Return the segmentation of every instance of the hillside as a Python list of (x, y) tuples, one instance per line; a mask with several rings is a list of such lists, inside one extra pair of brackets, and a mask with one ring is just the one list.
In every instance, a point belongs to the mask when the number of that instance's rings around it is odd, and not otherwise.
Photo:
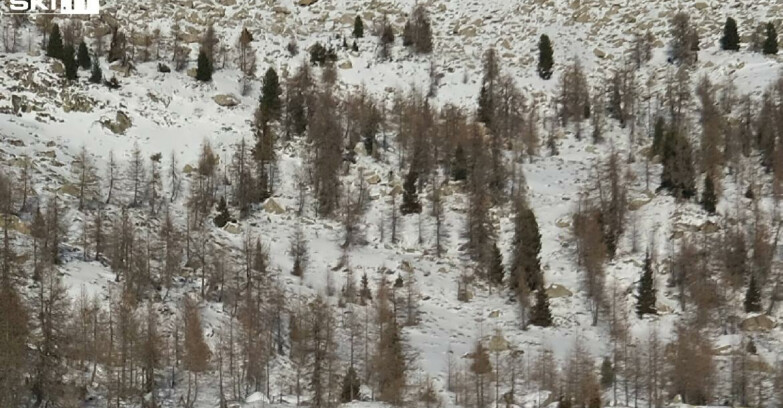
[[(353, 405), (490, 406), (662, 406), (680, 403), (695, 405), (780, 406), (783, 402), (783, 308), (783, 267), (778, 249), (783, 103), (780, 56), (748, 50), (754, 26), (770, 20), (780, 31), (783, 6), (776, 1), (510, 1), (432, 0), (424, 3), (431, 19), (433, 52), (418, 54), (402, 44), (402, 30), (417, 1), (321, 0), (303, 7), (298, 0), (184, 0), (123, 2), (106, 0), (99, 18), (54, 18), (60, 28), (79, 24), (88, 49), (110, 48), (113, 26), (128, 35), (127, 65), (100, 58), (104, 78), (117, 77), (119, 89), (89, 83), (90, 69), (80, 69), (78, 80), (65, 80), (63, 64), (43, 54), (43, 19), (22, 21), (16, 49), (0, 53), (0, 197), (8, 246), (2, 252), (5, 309), (13, 312), (15, 292), (27, 316), (9, 312), (0, 317), (0, 335), (26, 326), (19, 350), (0, 340), (1, 361), (10, 367), (0, 378), (9, 405), (62, 407), (179, 407), (336, 405), (345, 374), (355, 359), (362, 387)], [(309, 68), (315, 83), (307, 131), (287, 135), (282, 117), (272, 121), (274, 173), (269, 197), (252, 201), (243, 217), (237, 204), (236, 151), (243, 140), (253, 147), (260, 132), (256, 116), (268, 67), (279, 73), (284, 102), (303, 94), (288, 88), (318, 42), (336, 50), (336, 83), (324, 85), (322, 65)], [(521, 96), (520, 110), (506, 124), (509, 134), (493, 151), (493, 126), (473, 123), (485, 83), (483, 55), (494, 47), (501, 71)], [(653, 146), (657, 116), (691, 145), (696, 195), (683, 198), (660, 186), (669, 160)], [(577, 211), (604, 206), (614, 157), (622, 183), (621, 229), (612, 258), (595, 229), (578, 238)], [(671, 21), (679, 10), (688, 13), (699, 38), (698, 60), (688, 67), (681, 116), (668, 111), (680, 64), (670, 60)], [(516, 241), (521, 202), (533, 213), (540, 235), (540, 264), (544, 285), (526, 291), (509, 289), (516, 254), (536, 244)], [(615, 72), (631, 65), (635, 34), (651, 33), (652, 57), (632, 70), (635, 98), (624, 127), (602, 105), (610, 99)], [(585, 74), (590, 118), (562, 121), (561, 83), (576, 60)], [(211, 23), (217, 40), (212, 80), (203, 83), (194, 78), (204, 32)], [(646, 254), (652, 256), (656, 314), (638, 317), (637, 300)], [(244, 94), (236, 55), (243, 28), (252, 34), (256, 69)], [(378, 109), (371, 153), (353, 126), (363, 126), (359, 98)], [(415, 166), (428, 169), (415, 184), (422, 211), (406, 215), (398, 213)], [(547, 81), (536, 73), (541, 34), (553, 40), (554, 72)], [(407, 370), (399, 401), (386, 397), (392, 383), (395, 346), (401, 346)], [(503, 283), (488, 281), (482, 256), (496, 243), (505, 273)], [(396, 35), (389, 60), (380, 59), (376, 28), (386, 15)], [(719, 124), (708, 128), (698, 84), (704, 77), (710, 80)], [(491, 166), (475, 157), (498, 157), (505, 174), (497, 198), (489, 179), (473, 178)], [(736, 19), (743, 48), (735, 52), (720, 49), (725, 18)], [(527, 324), (540, 292), (547, 292), (553, 325)], [(338, 157), (332, 168), (337, 184), (318, 187), (320, 149)], [(477, 200), (485, 203), (487, 239), (470, 239)], [(717, 210), (711, 215), (701, 204), (706, 174), (717, 184)], [(457, 144), (472, 160), (466, 180), (453, 180)], [(293, 276), (296, 235), (309, 249), (302, 277)], [(209, 350), (201, 370), (194, 361), (193, 322)], [(160, 72), (159, 61), (175, 69), (174, 39), (189, 52), (184, 69)], [(179, 232), (175, 260), (167, 261), (166, 220)], [(222, 228), (214, 224), (219, 198), (227, 199), (231, 222)], [(706, 141), (719, 140), (720, 165), (702, 164), (709, 147)], [(749, 281), (759, 286), (760, 310), (747, 311)], [(490, 349), (488, 370), (477, 369), (476, 342)], [(85, 161), (95, 167), (85, 204), (81, 202)], [(35, 229), (38, 209), (62, 226)], [(199, 189), (208, 190), (207, 212), (194, 214)], [(331, 191), (337, 197), (333, 214), (324, 216), (322, 198)], [(202, 173), (205, 145), (215, 153), (209, 176)], [(350, 38), (357, 14), (365, 22), (364, 38)], [(43, 298), (63, 309), (45, 320)], [(449, 107), (457, 107), (464, 117), (449, 128)], [(604, 229), (609, 221), (587, 210), (583, 215)], [(314, 375), (323, 375), (328, 396), (320, 397)], [(138, 159), (146, 169), (134, 185), (133, 162)], [(601, 141), (593, 138), (597, 115), (603, 115)], [(365, 275), (373, 299), (357, 295)], [(399, 326), (399, 342), (384, 341), (390, 328)], [(435, 216), (435, 196), (440, 197), (442, 220)], [(51, 262), (37, 251), (51, 251), (58, 262)], [(156, 320), (157, 336), (150, 336), (149, 321)], [(418, 163), (417, 151), (432, 155)], [(293, 39), (300, 52), (288, 52)], [(155, 354), (153, 368), (144, 365)]]

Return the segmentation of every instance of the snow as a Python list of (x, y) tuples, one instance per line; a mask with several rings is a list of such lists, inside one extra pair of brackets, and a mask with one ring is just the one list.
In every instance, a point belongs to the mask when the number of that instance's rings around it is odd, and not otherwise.
[[(531, 359), (541, 350), (549, 347), (558, 359), (566, 359), (578, 340), (597, 361), (611, 351), (605, 325), (592, 326), (585, 295), (580, 289), (580, 271), (576, 265), (570, 229), (559, 226), (558, 221), (570, 220), (581, 191), (590, 181), (595, 164), (607, 156), (611, 145), (623, 154), (638, 153), (646, 138), (631, 147), (626, 131), (609, 120), (606, 143), (594, 149), (589, 140), (577, 141), (571, 131), (558, 140), (559, 156), (550, 157), (542, 146), (541, 154), (523, 165), (530, 200), (543, 235), (541, 258), (547, 284), (562, 284), (576, 295), (551, 300), (555, 327), (521, 329), (514, 301), (505, 293), (476, 284), (471, 302), (457, 302), (457, 279), (462, 271), (471, 268), (459, 252), (466, 200), (461, 192), (447, 198), (447, 247), (444, 259), (433, 257), (432, 219), (423, 214), (424, 244), (418, 245), (418, 217), (403, 217), (400, 243), (381, 242), (378, 226), (389, 210), (387, 173), (396, 169), (395, 163), (380, 163), (363, 156), (343, 182), (348, 183), (357, 178), (356, 166), (365, 167), (364, 175), (381, 174), (384, 182), (368, 187), (374, 199), (363, 223), (369, 244), (352, 249), (348, 257), (357, 280), (365, 273), (375, 285), (386, 267), (397, 275), (404, 260), (413, 265), (422, 296), (420, 324), (404, 330), (407, 343), (416, 355), (416, 376), (431, 375), (449, 407), (454, 401), (445, 388), (448, 352), (462, 361), (478, 339), (486, 339), (500, 329), (509, 342)], [(341, 60), (351, 60), (352, 69), (338, 69), (343, 92), (362, 87), (388, 103), (396, 92), (428, 88), (431, 60), (444, 75), (434, 101), (438, 107), (450, 103), (473, 110), (480, 85), (480, 56), (488, 46), (495, 45), (502, 56), (503, 69), (514, 78), (531, 101), (538, 102), (542, 117), (552, 112), (559, 72), (566, 62), (578, 57), (594, 85), (599, 87), (620, 60), (631, 37), (623, 22), (631, 8), (637, 25), (648, 24), (662, 42), (667, 38), (666, 14), (676, 7), (672, 2), (610, 2), (606, 7), (587, 2), (592, 23), (574, 23), (576, 11), (564, 0), (540, 2), (540, 7), (500, 0), (451, 0), (431, 2), (436, 29), (436, 54), (430, 57), (409, 56), (400, 46), (394, 48), (395, 62), (377, 62), (373, 55), (374, 37), (359, 40), (360, 54), (340, 51)], [(118, 75), (123, 87), (111, 93), (101, 86), (83, 85), (84, 93), (96, 101), (93, 113), (63, 113), (57, 102), (27, 91), (14, 92), (43, 103), (43, 110), (58, 119), (40, 122), (37, 112), (0, 116), (0, 134), (3, 140), (21, 140), (25, 146), (3, 145), (4, 158), (55, 150), (57, 163), (40, 161), (37, 184), (40, 194), (61, 184), (69, 177), (68, 165), (81, 147), (86, 146), (103, 170), (111, 150), (123, 162), (137, 143), (145, 157), (162, 152), (165, 169), (170, 151), (177, 154), (180, 168), (196, 162), (203, 141), (209, 141), (224, 165), (230, 161), (231, 146), (242, 138), (252, 139), (251, 120), (259, 94), (259, 80), (235, 108), (222, 108), (211, 100), (217, 94), (238, 94), (239, 72), (231, 68), (217, 71), (211, 84), (198, 84), (184, 73), (158, 74), (155, 63), (142, 63), (128, 79)], [(342, 270), (331, 271), (343, 255), (339, 222), (316, 218), (310, 209), (300, 221), (291, 211), (296, 202), (295, 172), (303, 166), (302, 145), (295, 142), (281, 149), (279, 189), (273, 198), (290, 211), (278, 216), (261, 211), (240, 223), (241, 234), (215, 230), (213, 240), (238, 255), (244, 234), (262, 237), (289, 300), (326, 292), (329, 274), (338, 290), (345, 280)], [(366, 3), (349, 0), (322, 1), (307, 9), (295, 6), (293, 0), (278, 2), (290, 11), (286, 33), (277, 35), (265, 30), (281, 17), (258, 2), (240, 0), (236, 6), (228, 6), (216, 29), (223, 38), (234, 37), (243, 24), (253, 25), (260, 67), (271, 65), (290, 72), (300, 64), (309, 44), (329, 39), (335, 31), (349, 32), (345, 25), (320, 23), (367, 8)], [(709, 2), (714, 11), (692, 14), (701, 26), (712, 29), (704, 34), (699, 66), (692, 78), (706, 75), (716, 84), (731, 79), (741, 93), (758, 94), (778, 77), (780, 60), (748, 52), (729, 53), (718, 50), (715, 24), (728, 14), (729, 3)], [(665, 287), (666, 271), (663, 265), (657, 279), (659, 302), (675, 311), (655, 318), (637, 319), (631, 306), (644, 252), (631, 253), (629, 242), (622, 243), (617, 259), (607, 265), (607, 288), (614, 284), (625, 297), (632, 335), (644, 342), (654, 328), (663, 339), (669, 339), (682, 316), (673, 293)], [(650, 202), (634, 212), (641, 232), (640, 249), (655, 241), (658, 258), (663, 259), (674, 249), (672, 220), (692, 226), (719, 219), (702, 214), (695, 203), (679, 203), (669, 196), (652, 194)], [(106, 295), (116, 276), (100, 263), (72, 260), (61, 267), (71, 295)], [(666, 64), (664, 47), (658, 47), (651, 63), (640, 72), (639, 86), (655, 100), (672, 68)], [(301, 222), (309, 243), (311, 261), (303, 280), (290, 276), (289, 239)], [(535, 75), (535, 46), (541, 32), (552, 36), (558, 70), (550, 81), (542, 81)], [(753, 336), (762, 355), (771, 363), (780, 357), (782, 328)], [(513, 226), (509, 208), (498, 208), (494, 214), (504, 258), (509, 259)], [(227, 319), (218, 303), (202, 304), (205, 332), (214, 334)], [(758, 1), (734, 11), (741, 26), (772, 9), (774, 1)], [(128, 114), (134, 125), (123, 135), (115, 135), (98, 123), (103, 118), (113, 119), (118, 109)], [(727, 175), (719, 212), (730, 213), (743, 191)], [(150, 5), (149, 17), (134, 24), (167, 27), (173, 15)], [(107, 1), (107, 7), (117, 7), (119, 18), (131, 20), (139, 11), (137, 2)], [(47, 72), (45, 59), (18, 53), (0, 60), (32, 65)], [(741, 344), (742, 336), (714, 333), (715, 347)], [(478, 19), (476, 38), (465, 38), (451, 34), (455, 28), (468, 26)], [(548, 396), (528, 388), (522, 406), (536, 406)], [(641, 176), (631, 185), (631, 198), (650, 197)], [(173, 303), (199, 285), (191, 279), (182, 284), (169, 300)], [(75, 243), (83, 221), (74, 209), (71, 213), (70, 236)], [(247, 407), (261, 407), (271, 402), (260, 392), (246, 398)], [(298, 38), (301, 54), (290, 58), (283, 49), (291, 37)], [(391, 10), (408, 11), (415, 0), (384, 2)], [(0, 71), (0, 85), (5, 93), (20, 82)], [(171, 206), (179, 221), (185, 218), (182, 199)], [(658, 184), (660, 166), (655, 165), (651, 177), (651, 190)], [(243, 10), (251, 10), (250, 17), (236, 21), (231, 17)], [(645, 173), (640, 159), (631, 165), (638, 176)], [(596, 58), (593, 49), (601, 48), (611, 58)], [(10, 106), (10, 100), (0, 98), (0, 107)], [(282, 360), (277, 367), (284, 372), (287, 363)], [(358, 408), (379, 404), (353, 403)], [(683, 9), (694, 1), (681, 1)], [(509, 39), (510, 50), (501, 45)]]

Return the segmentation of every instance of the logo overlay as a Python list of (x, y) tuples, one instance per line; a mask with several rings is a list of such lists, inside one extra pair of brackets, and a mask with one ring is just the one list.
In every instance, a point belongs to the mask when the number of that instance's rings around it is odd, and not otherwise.
[(95, 15), (99, 14), (100, 10), (99, 0), (2, 0), (8, 4), (8, 14), (42, 14), (65, 15)]

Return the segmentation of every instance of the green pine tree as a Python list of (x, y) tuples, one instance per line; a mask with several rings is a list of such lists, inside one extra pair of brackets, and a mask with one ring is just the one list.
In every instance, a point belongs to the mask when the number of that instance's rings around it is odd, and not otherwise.
[(653, 155), (658, 155), (663, 153), (663, 143), (665, 138), (666, 122), (662, 116), (658, 116), (655, 121), (654, 126), (653, 140), (652, 149)]
[(502, 255), (497, 243), (494, 243), (492, 249), (492, 261), (488, 275), (489, 281), (493, 284), (498, 285), (502, 284), (505, 272), (504, 273), (503, 259)]
[(490, 126), (490, 123), (493, 111), (492, 101), (492, 97), (489, 90), (487, 89), (486, 85), (482, 85), (479, 95), (478, 100), (478, 111), (477, 113), (478, 121), (485, 124), (485, 125)]
[(82, 40), (79, 45), (78, 50), (77, 57), (77, 61), (79, 66), (84, 69), (89, 69), (91, 66), (91, 58), (87, 47), (84, 41)]
[(695, 177), (695, 171), (692, 159), (692, 152), (690, 144), (686, 137), (674, 129), (668, 129), (665, 133), (662, 152), (663, 166), (663, 170), (661, 176), (661, 188), (669, 190), (678, 198), (690, 199), (696, 194)]
[(711, 176), (707, 175), (704, 182), (704, 190), (702, 196), (701, 203), (704, 210), (711, 214), (715, 214), (717, 202), (717, 198), (715, 190), (714, 183)]
[(453, 161), (451, 167), (451, 175), (454, 181), (463, 181), (467, 179), (467, 175), (468, 171), (467, 166), (467, 157), (462, 145), (458, 145), (455, 150)]
[(205, 51), (201, 50), (198, 56), (197, 63), (196, 80), (204, 82), (210, 82), (212, 79), (213, 68), (211, 63)]
[(766, 25), (766, 38), (763, 44), (763, 53), (767, 55), (774, 55), (778, 53), (778, 38), (776, 28), (772, 22), (768, 22)]
[(530, 320), (530, 324), (542, 327), (548, 327), (552, 325), (552, 317), (550, 309), (549, 299), (545, 289), (542, 288), (536, 291), (536, 302), (531, 311)]
[(279, 82), (278, 76), (274, 68), (271, 67), (267, 69), (263, 78), (260, 101), (260, 108), (262, 113), (262, 117), (265, 122), (278, 119), (280, 115), (282, 105), (281, 100), (282, 91)]
[(744, 303), (745, 311), (749, 313), (761, 312), (761, 295), (755, 276), (751, 275), (750, 281), (745, 296)]
[(354, 22), (353, 35), (354, 38), (363, 38), (364, 36), (364, 25), (361, 16), (357, 15)]
[(46, 51), (46, 55), (51, 58), (62, 59), (63, 57), (63, 43), (61, 33), (58, 24), (53, 24), (47, 45)]
[(726, 20), (724, 27), (724, 33), (720, 40), (721, 47), (723, 50), (727, 50), (738, 51), (740, 47), (739, 43), (740, 39), (738, 34), (736, 21), (733, 18), (729, 17)]
[(103, 78), (99, 60), (98, 58), (94, 58), (92, 62), (91, 77), (90, 75), (89, 82), (95, 84), (100, 84)]
[(520, 282), (526, 283), (529, 290), (543, 290), (543, 276), (539, 259), (541, 247), (541, 236), (534, 212), (528, 206), (520, 206), (517, 211), (514, 221), (515, 225), (514, 230), (512, 257), (508, 281), (509, 285), (512, 290), (517, 290)]
[(217, 207), (218, 215), (214, 219), (215, 225), (219, 228), (223, 228), (231, 219), (229, 211), (225, 198), (221, 197)]
[(418, 178), (418, 174), (414, 171), (409, 171), (403, 185), (403, 197), (400, 210), (403, 215), (406, 215), (416, 213), (421, 213), (422, 208), (417, 191), (416, 185)]
[(537, 69), (539, 75), (542, 79), (547, 80), (551, 78), (554, 64), (552, 45), (549, 38), (546, 34), (542, 34), (539, 43), (539, 53)]
[(653, 271), (650, 257), (648, 252), (645, 257), (643, 273), (639, 283), (639, 288), (637, 298), (637, 303), (636, 310), (638, 317), (642, 317), (646, 314), (657, 314), (656, 305), (656, 292)]
[(360, 395), (359, 393), (361, 384), (359, 377), (356, 371), (353, 366), (350, 366), (343, 380), (341, 392), (341, 403), (347, 403), (359, 399)]
[(78, 64), (75, 58), (75, 51), (73, 45), (68, 45), (63, 48), (62, 55), (62, 60), (65, 70), (65, 75), (66, 79), (70, 80), (74, 80), (78, 79)]

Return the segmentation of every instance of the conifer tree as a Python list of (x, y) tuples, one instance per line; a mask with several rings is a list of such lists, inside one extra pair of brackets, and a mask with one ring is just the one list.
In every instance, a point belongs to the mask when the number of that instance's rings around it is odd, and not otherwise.
[(502, 284), (504, 273), (503, 258), (497, 243), (493, 243), (491, 264), (488, 276), (489, 281), (493, 284), (498, 285)]
[(451, 175), (454, 181), (463, 181), (467, 179), (468, 172), (467, 165), (467, 157), (464, 149), (461, 144), (456, 147), (453, 160), (451, 167)]
[(750, 281), (745, 295), (744, 303), (745, 311), (749, 313), (761, 312), (761, 295), (755, 276), (751, 275)]
[(661, 188), (667, 189), (679, 198), (689, 199), (696, 194), (695, 179), (695, 172), (692, 157), (691, 147), (686, 137), (672, 128), (666, 131), (663, 144), (663, 169), (661, 177)]
[(549, 298), (543, 285), (536, 293), (536, 302), (531, 311), (530, 320), (530, 324), (542, 327), (548, 327), (552, 325), (552, 317), (550, 309)]
[(553, 70), (553, 63), (554, 65), (552, 45), (550, 39), (546, 34), (542, 34), (538, 45), (539, 51), (537, 70), (538, 74), (542, 79), (547, 80), (551, 78)]
[(65, 75), (66, 79), (70, 80), (74, 80), (78, 79), (78, 64), (75, 58), (75, 51), (72, 45), (68, 45), (63, 48), (62, 55), (62, 59), (65, 70)]
[(513, 240), (513, 251), (508, 282), (512, 290), (517, 290), (520, 282), (525, 282), (530, 290), (543, 289), (543, 276), (541, 270), (539, 255), (541, 247), (541, 237), (535, 215), (532, 210), (525, 205), (520, 205), (515, 218), (515, 232)]
[(82, 40), (79, 45), (78, 49), (77, 60), (79, 66), (84, 69), (89, 69), (91, 66), (91, 58), (87, 47), (84, 41)]
[(702, 195), (701, 204), (704, 210), (711, 214), (715, 214), (717, 202), (717, 198), (715, 190), (714, 183), (711, 176), (707, 175), (704, 182), (704, 190)]
[(766, 55), (774, 55), (778, 53), (778, 38), (776, 28), (772, 22), (768, 22), (766, 25), (766, 38), (763, 44), (763, 53)]
[(95, 84), (100, 84), (103, 78), (99, 60), (98, 58), (94, 58), (92, 64), (91, 75), (88, 82)]
[(354, 38), (363, 38), (364, 34), (364, 25), (361, 16), (357, 15), (354, 22), (353, 35)]
[(739, 43), (740, 39), (737, 30), (737, 26), (736, 22), (733, 18), (729, 17), (726, 20), (724, 27), (724, 33), (720, 40), (721, 48), (724, 50), (728, 50), (737, 51), (740, 47)]
[(201, 50), (199, 53), (197, 63), (196, 79), (203, 82), (210, 82), (212, 79), (213, 68), (208, 56), (204, 50)]
[(347, 403), (359, 399), (360, 393), (359, 394), (361, 383), (359, 377), (356, 371), (353, 366), (350, 366), (347, 371), (343, 380), (341, 392), (341, 403)]
[(62, 36), (58, 24), (53, 24), (47, 45), (46, 51), (46, 55), (51, 58), (62, 59), (63, 53), (63, 45)]
[(218, 215), (214, 219), (215, 225), (219, 228), (223, 228), (231, 219), (228, 207), (225, 198), (221, 197), (217, 207)]
[(647, 253), (645, 259), (643, 272), (639, 284), (639, 288), (637, 298), (637, 303), (636, 310), (638, 317), (642, 317), (646, 314), (656, 314), (656, 292), (651, 257)]
[(418, 177), (417, 172), (410, 170), (407, 175), (403, 187), (403, 198), (400, 210), (403, 215), (406, 215), (416, 213), (420, 213), (422, 209), (422, 206), (419, 200), (416, 185)]
[(259, 107), (261, 111), (262, 119), (265, 123), (271, 120), (275, 120), (279, 118), (282, 106), (281, 101), (282, 90), (281, 89), (278, 76), (274, 68), (271, 67), (267, 69), (264, 75)]

